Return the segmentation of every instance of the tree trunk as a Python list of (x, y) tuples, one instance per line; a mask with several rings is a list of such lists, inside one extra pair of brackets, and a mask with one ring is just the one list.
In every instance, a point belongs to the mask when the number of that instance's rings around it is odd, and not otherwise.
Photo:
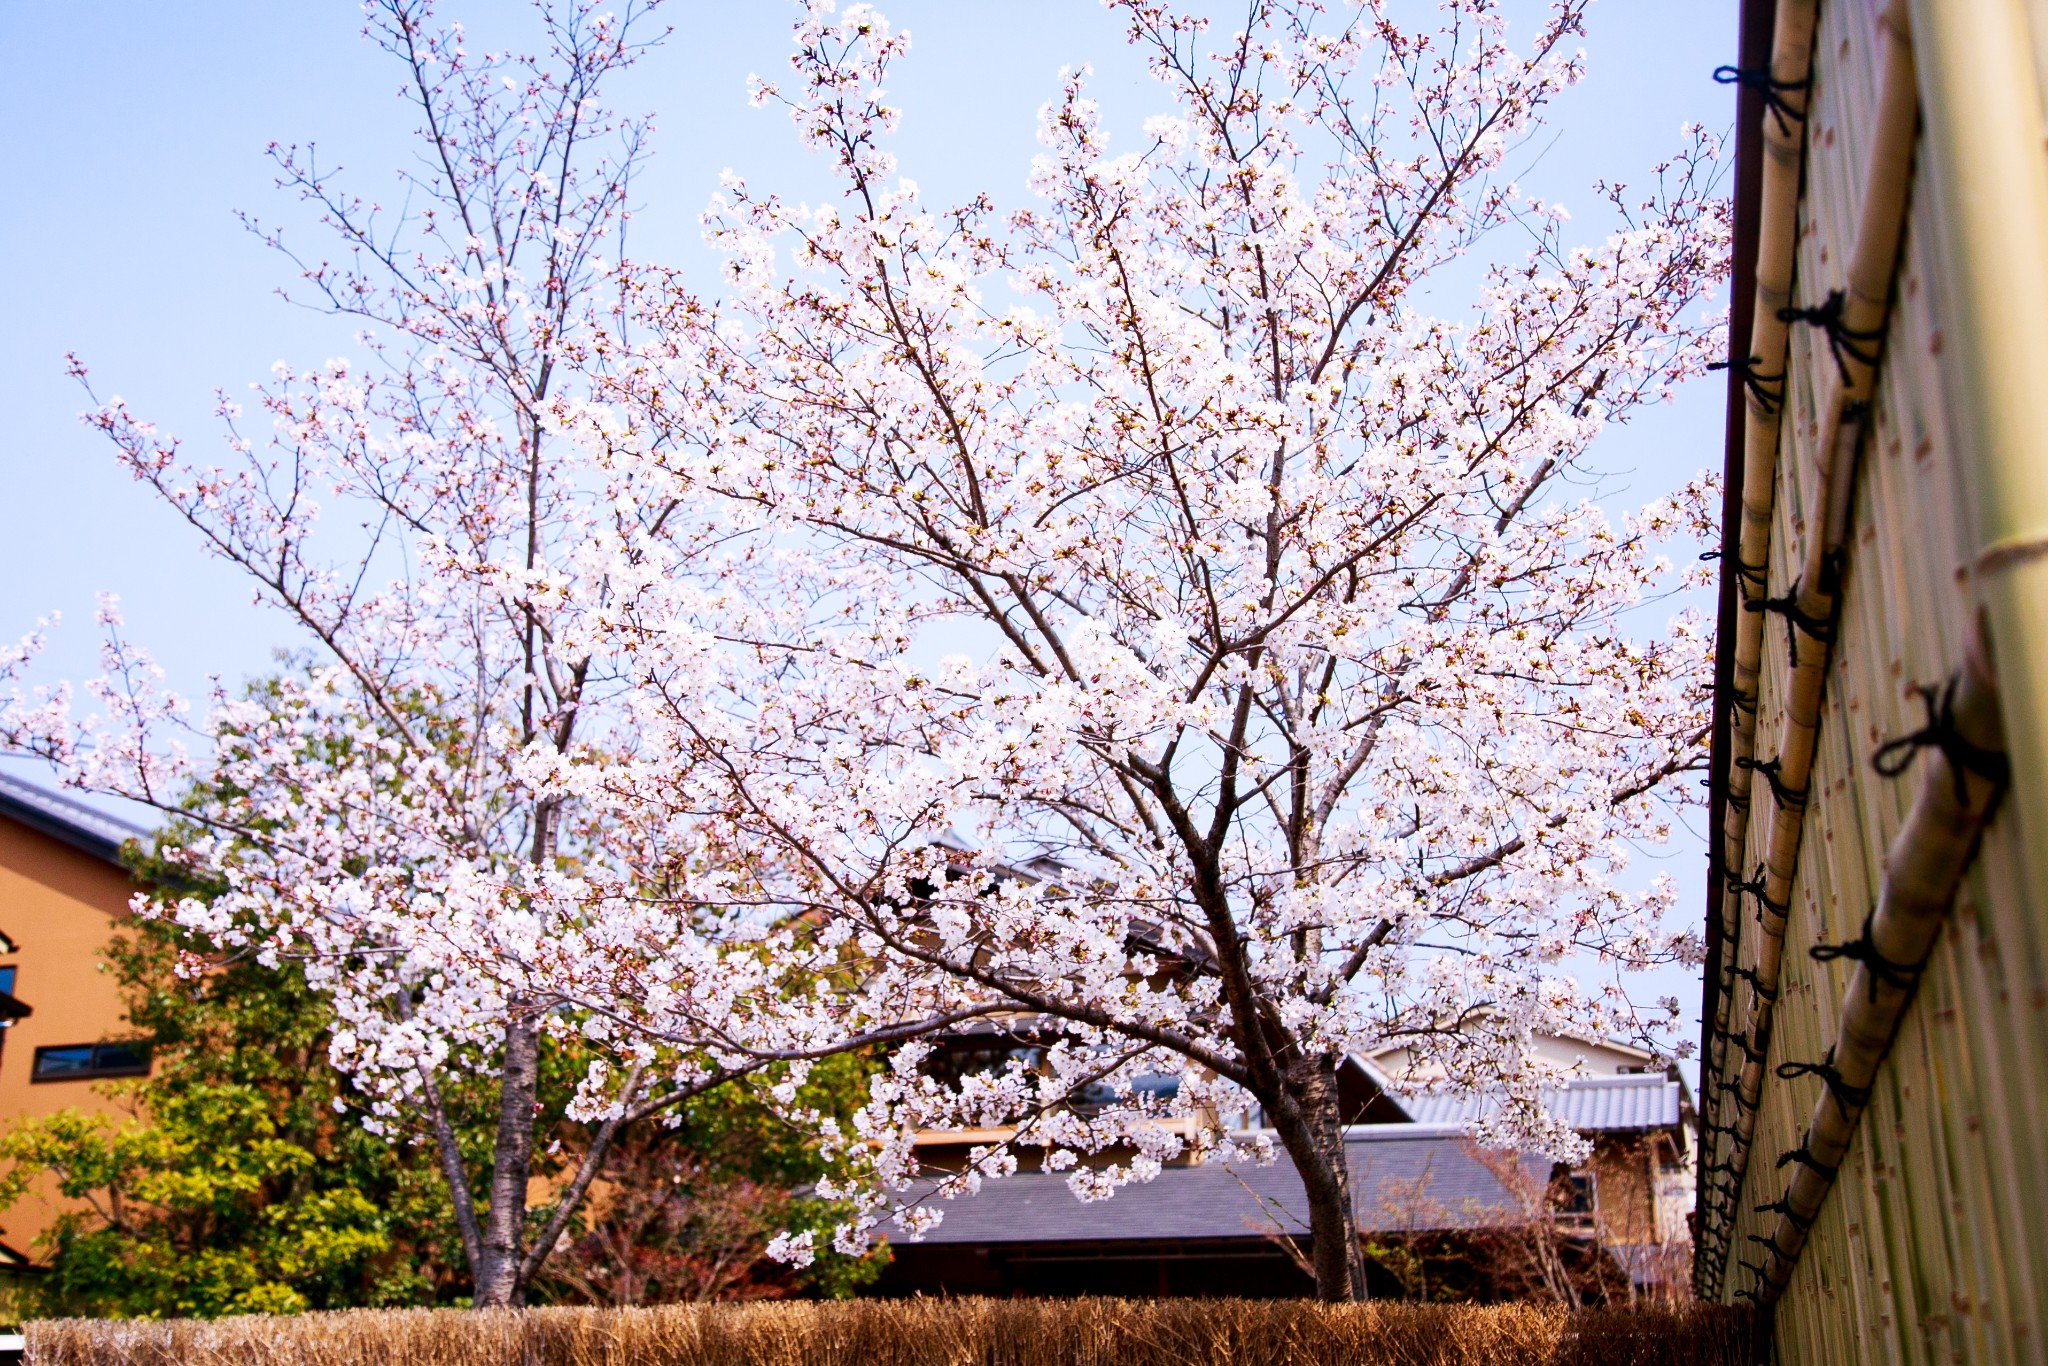
[(538, 1016), (525, 1016), (514, 1003), (506, 1028), (501, 1065), (497, 1130), (481, 1259), (477, 1269), (472, 1303), (479, 1307), (518, 1305), (523, 1299), (521, 1240), (526, 1210), (526, 1193), (532, 1166), (540, 1029)]
[(1346, 1302), (1368, 1297), (1344, 1146), (1336, 1080), (1337, 1058), (1327, 1055), (1304, 1061), (1291, 1070), (1289, 1085), (1293, 1106), (1269, 1107), (1269, 1116), (1305, 1187), (1310, 1229), (1311, 1257), (1317, 1299), (1326, 1302)]

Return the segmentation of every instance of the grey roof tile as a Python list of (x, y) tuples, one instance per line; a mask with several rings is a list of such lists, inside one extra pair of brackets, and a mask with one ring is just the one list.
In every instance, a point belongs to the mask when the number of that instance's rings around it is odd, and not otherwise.
[[(1579, 1132), (1645, 1131), (1674, 1126), (1680, 1121), (1681, 1084), (1658, 1074), (1630, 1075), (1574, 1079), (1544, 1092), (1545, 1107)], [(1498, 1098), (1483, 1094), (1428, 1092), (1396, 1098), (1401, 1107), (1420, 1124), (1469, 1124), (1491, 1114)]]
[[(945, 1217), (923, 1242), (976, 1244), (1200, 1239), (1262, 1237), (1276, 1229), (1296, 1235), (1307, 1233), (1305, 1190), (1283, 1153), (1268, 1167), (1245, 1162), (1168, 1167), (1150, 1182), (1125, 1185), (1109, 1200), (1082, 1202), (1071, 1193), (1063, 1173), (1028, 1172), (986, 1183), (978, 1193), (937, 1203)], [(1401, 1124), (1354, 1127), (1346, 1132), (1355, 1208), (1363, 1231), (1459, 1228), (1518, 1208), (1516, 1198), (1456, 1130)], [(1548, 1161), (1523, 1157), (1524, 1168), (1538, 1180), (1548, 1174)]]

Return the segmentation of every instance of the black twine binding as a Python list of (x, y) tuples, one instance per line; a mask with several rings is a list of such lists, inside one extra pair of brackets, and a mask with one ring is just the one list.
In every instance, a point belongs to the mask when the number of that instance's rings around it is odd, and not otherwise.
[(1838, 1178), (1839, 1166), (1823, 1163), (1812, 1154), (1803, 1141), (1800, 1146), (1780, 1156), (1776, 1165), (1780, 1169), (1796, 1161), (1812, 1170), (1829, 1182)]
[[(1845, 357), (1853, 358), (1866, 367), (1875, 367), (1878, 359), (1876, 347), (1883, 337), (1883, 330), (1860, 331), (1848, 328), (1843, 321), (1845, 298), (1843, 291), (1834, 289), (1820, 305), (1782, 307), (1777, 312), (1778, 319), (1788, 323), (1805, 322), (1822, 328), (1827, 336), (1830, 348), (1844, 382), (1849, 383), (1851, 378)], [(1852, 415), (1860, 420), (1861, 414)]]
[[(1756, 760), (1753, 756), (1738, 756), (1736, 760), (1737, 766), (1763, 776), (1768, 784), (1778, 805), (1785, 809), (1803, 808), (1808, 800), (1809, 789), (1792, 789), (1785, 785), (1781, 776), (1781, 756), (1763, 761)], [(1759, 901), (1764, 900), (1759, 893)]]
[(1759, 1244), (1765, 1247), (1783, 1263), (1789, 1263), (1793, 1260), (1793, 1256), (1780, 1247), (1776, 1240), (1775, 1230), (1770, 1237), (1753, 1234), (1747, 1236), (1747, 1241)]
[(1797, 662), (1796, 632), (1803, 632), (1817, 642), (1825, 645), (1834, 643), (1835, 624), (1832, 616), (1820, 617), (1806, 613), (1799, 606), (1800, 587), (1796, 582), (1787, 593), (1779, 597), (1765, 597), (1746, 600), (1743, 605), (1744, 611), (1764, 613), (1779, 613), (1787, 619), (1788, 654)]
[(1803, 1216), (1789, 1203), (1789, 1196), (1777, 1200), (1755, 1206), (1755, 1211), (1759, 1213), (1777, 1213), (1783, 1215), (1792, 1226), (1802, 1234), (1809, 1232), (1819, 1213)]
[(1816, 1063), (1789, 1061), (1778, 1065), (1777, 1075), (1780, 1079), (1789, 1080), (1808, 1075), (1820, 1077), (1845, 1118), (1853, 1118), (1853, 1112), (1867, 1106), (1873, 1092), (1870, 1086), (1855, 1087), (1848, 1084), (1834, 1064), (1835, 1049), (1831, 1046), (1821, 1061)]
[(1794, 123), (1804, 123), (1805, 114), (1784, 99), (1784, 94), (1807, 91), (1811, 86), (1811, 77), (1795, 81), (1780, 81), (1775, 78), (1768, 67), (1742, 68), (1732, 65), (1725, 65), (1715, 68), (1713, 79), (1720, 84), (1731, 84), (1756, 91), (1762, 95), (1767, 110), (1775, 116), (1782, 132), (1789, 134)]
[(1878, 981), (1904, 991), (1909, 991), (1917, 985), (1926, 960), (1910, 964), (1897, 962), (1883, 956), (1875, 946), (1871, 933), (1875, 912), (1867, 912), (1858, 938), (1839, 944), (1817, 944), (1809, 950), (1810, 957), (1817, 962), (1844, 960), (1862, 963), (1870, 973), (1870, 995), (1874, 1003)]
[[(1783, 400), (1784, 372), (1765, 374), (1760, 370), (1761, 358), (1750, 354), (1738, 360), (1710, 362), (1707, 370), (1732, 370), (1739, 376), (1745, 389), (1765, 415), (1774, 415), (1780, 410)], [(1779, 387), (1774, 391), (1770, 386), (1775, 384)]]
[(1781, 916), (1789, 915), (1789, 903), (1780, 904), (1769, 899), (1766, 894), (1767, 872), (1761, 864), (1752, 879), (1731, 881), (1730, 887), (1739, 894), (1747, 894), (1757, 902), (1759, 907), (1758, 914), (1760, 921), (1764, 910), (1769, 910)]
[(1978, 747), (1963, 736), (1956, 726), (1953, 708), (1960, 677), (1952, 676), (1938, 692), (1928, 685), (1915, 685), (1912, 692), (1920, 698), (1927, 720), (1919, 730), (1886, 742), (1872, 756), (1873, 769), (1886, 778), (1901, 776), (1921, 748), (1938, 749), (1950, 765), (1957, 804), (1968, 807), (1968, 794), (1965, 773), (1972, 773), (1991, 782), (2000, 794), (2010, 782), (2010, 765), (2006, 754)]
[(1767, 989), (1762, 985), (1757, 968), (1738, 968), (1732, 972), (1732, 976), (1748, 982), (1758, 998), (1774, 1005), (1778, 1000), (1780, 988), (1776, 986)]

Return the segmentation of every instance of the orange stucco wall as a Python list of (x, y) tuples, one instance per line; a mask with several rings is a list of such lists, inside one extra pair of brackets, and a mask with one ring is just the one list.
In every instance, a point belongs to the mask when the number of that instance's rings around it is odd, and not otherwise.
[[(120, 991), (99, 954), (127, 913), (126, 905), (135, 888), (125, 871), (0, 815), (0, 929), (16, 946), (16, 952), (0, 954), (0, 965), (16, 967), (15, 995), (34, 1010), (32, 1015), (0, 1032), (0, 1127), (22, 1117), (71, 1108), (109, 1112), (117, 1109), (92, 1080), (31, 1081), (33, 1057), (38, 1046), (88, 1043), (128, 1036)], [(58, 1212), (52, 1198), (33, 1193), (0, 1215), (0, 1240), (25, 1253)]]

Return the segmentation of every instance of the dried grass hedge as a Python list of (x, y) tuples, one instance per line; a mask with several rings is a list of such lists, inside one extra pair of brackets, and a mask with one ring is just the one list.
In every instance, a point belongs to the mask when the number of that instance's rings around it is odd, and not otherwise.
[(687, 1306), (616, 1310), (550, 1308), (521, 1311), (366, 1311), (201, 1321), (52, 1320), (27, 1325), (27, 1361), (42, 1366), (595, 1366), (1250, 1366), (1721, 1366), (1750, 1361), (1749, 1320), (1738, 1310), (1708, 1305), (1568, 1312), (1552, 1308), (1370, 1304), (1325, 1308), (1305, 1301), (922, 1300)]

